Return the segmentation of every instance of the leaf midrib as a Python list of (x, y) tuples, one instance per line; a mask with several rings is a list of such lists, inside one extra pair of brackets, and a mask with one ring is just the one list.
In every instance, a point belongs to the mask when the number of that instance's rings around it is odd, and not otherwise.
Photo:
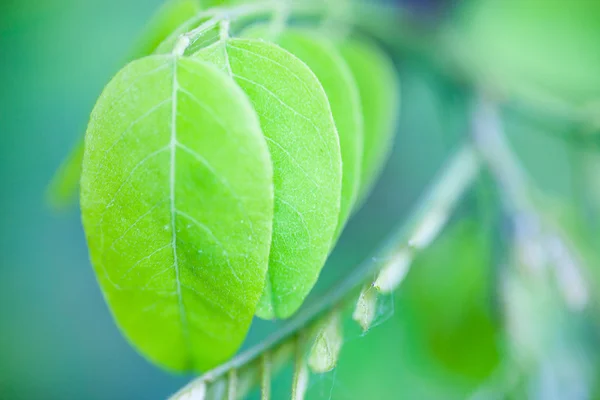
[(177, 135), (177, 115), (179, 84), (177, 76), (178, 57), (173, 55), (172, 60), (173, 64), (172, 69), (172, 88), (171, 131), (169, 147), (170, 147), (170, 206), (171, 218), (172, 244), (176, 285), (176, 291), (178, 299), (179, 310), (181, 327), (184, 345), (188, 350), (188, 356), (191, 347), (190, 340), (188, 322), (185, 307), (182, 296), (180, 275), (177, 248), (177, 241), (176, 218), (177, 212), (175, 198), (176, 174), (176, 163)]

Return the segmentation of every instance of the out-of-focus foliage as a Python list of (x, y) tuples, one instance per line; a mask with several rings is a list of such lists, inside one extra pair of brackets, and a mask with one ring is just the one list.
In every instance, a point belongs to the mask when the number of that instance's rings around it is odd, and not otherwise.
[[(380, 323), (363, 337), (346, 336), (336, 374), (315, 385), (312, 392), (316, 398), (326, 398), (328, 385), (333, 385), (332, 398), (350, 399), (369, 398), (396, 398), (403, 396), (410, 398), (465, 398), (486, 382), (501, 365), (502, 336), (493, 303), (494, 291), (493, 279), (494, 271), (491, 262), (491, 241), (474, 219), (468, 218), (450, 227), (428, 252), (417, 258), (398, 293), (385, 301)], [(354, 321), (346, 323), (345, 332), (357, 333)]]
[(458, 7), (451, 31), (456, 34), (454, 46), (460, 49), (464, 65), (479, 77), (485, 86), (501, 90), (512, 96), (522, 97), (527, 101), (536, 101), (547, 107), (566, 107), (580, 111), (597, 121), (600, 108), (600, 47), (598, 43), (600, 36), (600, 2), (584, 0), (578, 1), (536, 0), (467, 0)]
[(355, 37), (340, 44), (340, 50), (355, 79), (360, 94), (364, 125), (364, 150), (362, 163), (361, 186), (358, 199), (359, 203), (363, 201), (374, 184), (387, 160), (392, 147), (397, 117), (400, 106), (400, 84), (397, 78), (397, 74), (387, 55), (374, 44), (362, 37)]
[(491, 239), (475, 219), (461, 222), (447, 231), (433, 247), (416, 260), (399, 296), (405, 305), (400, 307), (401, 312), (409, 314), (416, 327), (417, 335), (428, 355), (439, 363), (449, 373), (475, 381), (485, 378), (496, 368), (499, 360), (499, 325), (494, 309), (494, 271), (493, 252)]

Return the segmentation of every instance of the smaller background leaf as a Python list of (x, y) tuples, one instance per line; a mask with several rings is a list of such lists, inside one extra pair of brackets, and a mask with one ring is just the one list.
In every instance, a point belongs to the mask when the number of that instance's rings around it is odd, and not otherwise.
[(342, 189), (341, 205), (337, 236), (340, 234), (353, 209), (360, 185), (363, 151), (363, 119), (358, 88), (351, 71), (333, 42), (313, 32), (297, 29), (288, 29), (280, 34), (277, 39), (277, 43), (306, 63), (315, 74), (323, 86), (329, 101), (339, 137), (343, 166)]
[(400, 110), (399, 83), (399, 78), (394, 66), (389, 57), (376, 43), (370, 42), (365, 38), (354, 36), (339, 44), (342, 55), (350, 69), (358, 86), (364, 123), (364, 138), (361, 183), (358, 199), (358, 204), (362, 203), (378, 177), (391, 152), (395, 132)]
[(329, 253), (338, 223), (340, 208), (342, 168), (339, 140), (326, 95), (316, 76), (301, 60), (275, 44), (253, 39), (228, 39), (206, 48), (195, 55), (200, 59), (210, 61), (232, 76), (249, 97), (260, 119), (262, 130), (268, 143), (274, 170), (275, 206), (273, 225), (273, 239), (269, 261), (268, 281), (256, 315), (264, 318), (287, 318), (298, 309), (314, 285)]

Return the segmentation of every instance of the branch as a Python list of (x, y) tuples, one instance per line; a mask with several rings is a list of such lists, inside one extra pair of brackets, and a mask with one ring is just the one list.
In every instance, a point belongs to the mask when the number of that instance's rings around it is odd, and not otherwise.
[[(593, 384), (586, 371), (590, 362), (579, 345), (586, 342), (586, 334), (577, 323), (585, 316), (574, 313), (582, 310), (589, 303), (589, 288), (581, 272), (583, 265), (576, 246), (557, 224), (553, 215), (544, 209), (538, 192), (505, 138), (498, 108), (495, 104), (481, 95), (474, 103), (472, 119), (474, 139), (479, 152), (498, 183), (505, 207), (513, 226), (510, 251), (504, 268), (500, 287), (509, 347), (506, 361), (492, 378), (469, 399), (504, 398), (518, 385), (529, 383), (537, 379), (554, 381), (560, 397), (569, 397), (573, 392), (573, 388), (584, 397), (589, 397), (590, 388)], [(558, 325), (567, 325), (570, 333), (565, 336), (556, 333)], [(562, 365), (569, 365), (572, 373), (564, 375), (555, 372)], [(544, 397), (535, 388), (532, 394)], [(566, 315), (562, 313), (565, 309), (571, 312)], [(554, 278), (554, 284), (550, 281), (546, 277)]]
[[(388, 243), (377, 255), (355, 269), (349, 277), (336, 286), (322, 298), (300, 312), (285, 326), (269, 338), (224, 364), (196, 379), (172, 396), (172, 399), (194, 398), (195, 394), (206, 393), (207, 386), (226, 376), (232, 370), (236, 370), (254, 363), (260, 363), (262, 354), (280, 354), (305, 328), (309, 327), (328, 311), (355, 299), (357, 294), (365, 285), (370, 288), (375, 288), (373, 283), (381, 279), (381, 274), (377, 279), (373, 280), (378, 271), (385, 271), (391, 268), (399, 267), (398, 260), (409, 251), (411, 255), (429, 245), (442, 229), (461, 198), (474, 181), (479, 171), (479, 161), (470, 145), (466, 145), (455, 153), (449, 163), (443, 169), (426, 193), (410, 220), (397, 228)], [(385, 287), (389, 291), (395, 289), (401, 280), (396, 280), (394, 287)], [(291, 356), (293, 352), (287, 351), (286, 356)], [(406, 264), (401, 266), (407, 268)]]
[(497, 105), (480, 95), (475, 104), (473, 111), (473, 133), (476, 146), (499, 184), (506, 210), (508, 211), (514, 227), (514, 242), (522, 265), (535, 272), (542, 270), (548, 266), (552, 268), (559, 288), (567, 306), (572, 310), (581, 310), (588, 304), (589, 290), (582, 274), (581, 258), (577, 250), (557, 224), (553, 217), (541, 207), (539, 199), (543, 197), (537, 190), (505, 139), (501, 120)]

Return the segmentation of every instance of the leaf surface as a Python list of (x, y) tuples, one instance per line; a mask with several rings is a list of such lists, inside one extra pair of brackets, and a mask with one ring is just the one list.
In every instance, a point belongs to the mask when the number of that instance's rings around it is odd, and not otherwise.
[[(333, 42), (314, 33), (305, 30), (289, 28), (277, 36), (277, 44), (289, 51), (303, 61), (316, 75), (324, 89), (329, 101), (339, 137), (343, 166), (341, 205), (337, 232), (336, 237), (340, 234), (351, 213), (359, 190), (363, 147), (363, 126), (362, 113), (358, 88), (351, 71)], [(253, 28), (246, 33), (254, 37), (265, 34), (268, 30), (263, 26)]]
[(297, 310), (315, 283), (329, 253), (336, 230), (340, 208), (342, 170), (339, 141), (327, 97), (317, 78), (305, 64), (290, 53), (276, 45), (255, 39), (225, 39), (197, 53), (196, 57), (213, 62), (233, 77), (250, 99), (260, 119), (262, 130), (268, 143), (273, 165), (275, 196), (272, 245), (269, 260), (268, 277), (264, 294), (257, 310), (257, 315), (263, 318), (287, 318)]
[(273, 213), (273, 179), (270, 158), (257, 116), (245, 94), (221, 71), (200, 61), (169, 56), (152, 56), (128, 64), (107, 86), (94, 109), (86, 135), (82, 177), (81, 202), (83, 221), (93, 264), (106, 299), (118, 324), (131, 342), (149, 359), (173, 371), (204, 370), (223, 362), (235, 352), (244, 340), (266, 279)]
[(398, 76), (393, 64), (386, 53), (374, 43), (370, 42), (366, 39), (355, 36), (340, 44), (339, 48), (352, 73), (357, 84), (360, 96), (364, 125), (364, 146), (362, 164), (361, 186), (359, 192), (357, 202), (362, 203), (373, 186), (390, 154), (399, 111), (400, 93)]

